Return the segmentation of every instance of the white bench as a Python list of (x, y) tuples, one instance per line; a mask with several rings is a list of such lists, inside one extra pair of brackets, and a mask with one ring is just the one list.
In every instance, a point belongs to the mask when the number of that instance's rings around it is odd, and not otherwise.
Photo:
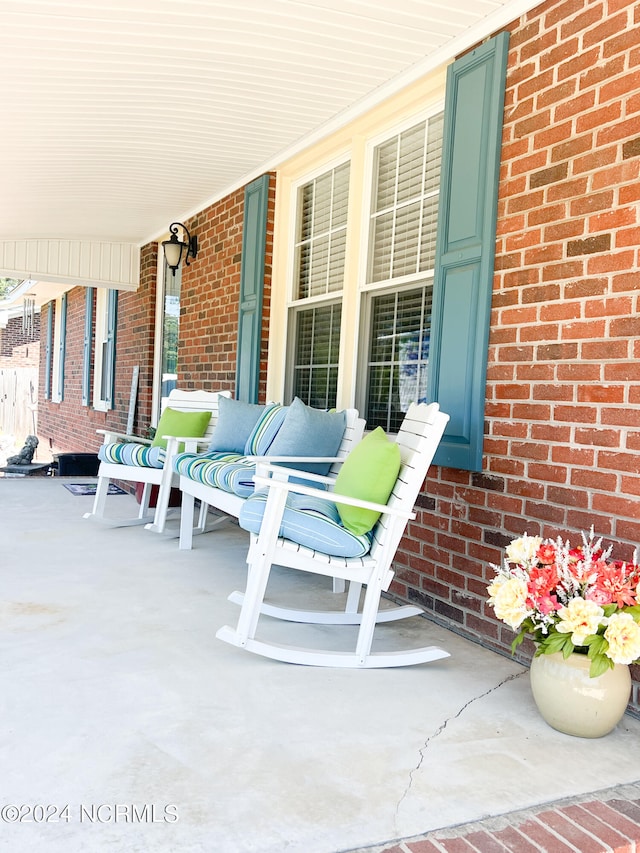
[[(174, 388), (164, 402), (162, 411), (168, 408), (182, 412), (211, 412), (211, 417), (204, 434), (201, 438), (168, 436), (163, 436), (167, 441), (166, 453), (162, 467), (142, 464), (126, 464), (121, 462), (101, 461), (98, 472), (98, 482), (92, 511), (85, 514), (83, 518), (90, 518), (116, 526), (125, 526), (137, 524), (146, 524), (146, 528), (155, 532), (163, 532), (167, 518), (171, 489), (178, 486), (178, 477), (173, 471), (173, 459), (183, 443), (185, 450), (196, 452), (208, 446), (217, 422), (219, 396), (231, 397), (230, 392), (186, 391)], [(112, 480), (117, 480), (144, 484), (138, 517), (126, 519), (108, 516), (106, 512), (109, 485)], [(127, 456), (144, 459), (152, 443), (150, 439), (138, 437), (101, 429), (98, 433), (104, 435), (103, 448), (108, 444), (127, 443)], [(151, 492), (153, 485), (159, 487), (155, 511), (151, 513), (149, 507)]]
[[(188, 550), (192, 548), (193, 535), (208, 532), (231, 516), (237, 518), (246, 498), (214, 486), (198, 481), (182, 474), (179, 478), (179, 487), (182, 494), (179, 549)], [(347, 409), (345, 430), (336, 456), (329, 458), (308, 456), (304, 457), (287, 457), (271, 456), (242, 458), (256, 463), (256, 474), (260, 475), (260, 462), (273, 463), (287, 460), (294, 468), (296, 463), (315, 462), (331, 462), (330, 476), (336, 476), (341, 463), (353, 447), (362, 437), (366, 421), (360, 418), (357, 409)], [(198, 523), (194, 527), (195, 505), (196, 498), (201, 502)], [(213, 520), (208, 518), (208, 511), (210, 507), (224, 514)]]

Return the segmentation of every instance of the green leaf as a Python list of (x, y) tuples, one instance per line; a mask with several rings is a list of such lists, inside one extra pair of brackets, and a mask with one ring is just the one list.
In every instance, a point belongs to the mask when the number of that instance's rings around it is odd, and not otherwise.
[(534, 625), (530, 619), (525, 619), (521, 624), (518, 634), (515, 637), (511, 645), (511, 653), (514, 654), (516, 650), (522, 643), (527, 635), (533, 633), (534, 629)]
[(543, 649), (543, 653), (550, 654), (562, 651), (565, 647), (568, 640), (572, 650), (574, 645), (571, 643), (570, 634), (565, 634), (556, 633), (548, 636), (540, 645)]
[(592, 660), (596, 657), (605, 653), (609, 646), (607, 641), (603, 636), (595, 635), (589, 639), (589, 641), (585, 643), (589, 646), (588, 657)]
[(511, 645), (511, 653), (514, 654), (516, 650), (523, 642), (527, 632), (522, 630), (514, 639)]
[(614, 664), (605, 654), (597, 654), (592, 660), (589, 673), (591, 678), (595, 678), (603, 674), (609, 669), (613, 669)]

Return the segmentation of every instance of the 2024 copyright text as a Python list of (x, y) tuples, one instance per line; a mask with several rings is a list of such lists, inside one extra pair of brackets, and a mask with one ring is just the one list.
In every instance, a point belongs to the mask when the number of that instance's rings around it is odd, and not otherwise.
[(176, 823), (179, 819), (178, 807), (174, 804), (159, 805), (155, 804), (103, 803), (99, 804), (61, 805), (45, 804), (7, 804), (0, 807), (0, 821), (4, 823), (68, 823), (72, 822), (89, 823)]

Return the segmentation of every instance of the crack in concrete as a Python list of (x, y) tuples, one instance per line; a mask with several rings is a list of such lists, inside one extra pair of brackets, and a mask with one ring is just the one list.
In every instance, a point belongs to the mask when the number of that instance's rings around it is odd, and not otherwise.
[(527, 668), (522, 671), (511, 675), (504, 679), (481, 694), (470, 699), (453, 715), (444, 720), (432, 735), (428, 737), (419, 751), (419, 759), (416, 765), (409, 773), (409, 782), (403, 794), (397, 804), (395, 812), (395, 821), (397, 822), (399, 811), (403, 802), (408, 796), (411, 790), (413, 783), (415, 774), (419, 771), (424, 761), (426, 752), (429, 746), (447, 727), (452, 722), (460, 717), (469, 706), (496, 691), (506, 684), (528, 673)]

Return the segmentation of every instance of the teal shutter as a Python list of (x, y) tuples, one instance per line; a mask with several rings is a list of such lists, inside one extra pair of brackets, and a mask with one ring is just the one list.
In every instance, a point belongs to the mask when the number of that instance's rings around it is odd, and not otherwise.
[(263, 292), (264, 286), (266, 236), (269, 181), (269, 175), (264, 175), (247, 186), (245, 190), (238, 332), (238, 349), (235, 398), (240, 400), (253, 403), (258, 402)]
[(106, 364), (103, 364), (104, 375), (106, 379), (104, 391), (104, 399), (110, 409), (114, 407), (115, 371), (116, 347), (117, 310), (118, 298), (118, 291), (111, 288), (108, 292), (107, 315), (107, 343), (105, 355)]
[(434, 459), (435, 464), (476, 471), (481, 471), (487, 358), (495, 248), (498, 187), (505, 84), (509, 34), (504, 31), (452, 64), (447, 71), (442, 170), (433, 298), (429, 376), (430, 398), (438, 401), (442, 410), (450, 415), (450, 422)]
[(67, 309), (67, 292), (61, 295), (60, 304), (61, 311), (60, 324), (59, 356), (58, 373), (58, 400), (62, 401), (64, 397), (64, 380), (65, 366), (66, 344), (66, 331)]
[(53, 344), (53, 333), (54, 329), (53, 322), (54, 302), (50, 302), (47, 315), (46, 337), (45, 344), (45, 358), (44, 397), (47, 401), (51, 399), (51, 391)]
[(82, 406), (90, 406), (91, 372), (91, 364), (92, 342), (94, 289), (95, 288), (87, 288), (85, 296), (85, 317), (83, 349), (82, 388)]

